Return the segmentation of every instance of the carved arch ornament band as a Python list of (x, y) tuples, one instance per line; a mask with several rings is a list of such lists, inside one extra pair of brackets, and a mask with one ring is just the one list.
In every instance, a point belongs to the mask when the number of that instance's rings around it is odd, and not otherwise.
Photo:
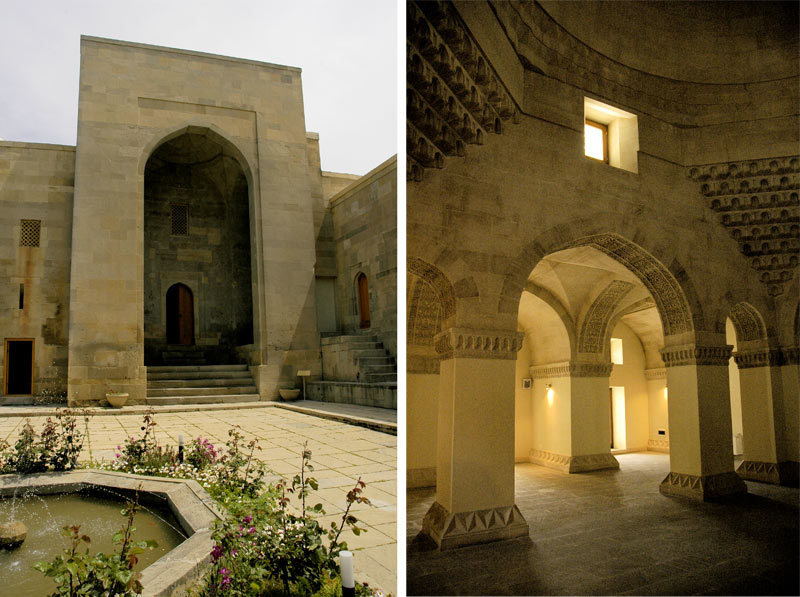
[(609, 321), (613, 312), (622, 299), (634, 287), (632, 283), (618, 280), (614, 280), (600, 293), (590, 307), (582, 323), (578, 347), (578, 352), (585, 353), (602, 353), (604, 348), (604, 341)]
[(564, 247), (592, 246), (622, 264), (639, 278), (653, 297), (662, 321), (665, 336), (693, 331), (692, 317), (684, 293), (672, 274), (653, 257), (634, 244), (614, 235), (603, 234), (581, 239)]

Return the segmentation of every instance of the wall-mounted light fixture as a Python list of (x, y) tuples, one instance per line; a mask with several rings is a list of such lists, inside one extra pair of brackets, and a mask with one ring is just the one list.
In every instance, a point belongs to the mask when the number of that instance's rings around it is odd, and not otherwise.
[(665, 401), (668, 400), (668, 389), (666, 386), (664, 389), (664, 397)]
[(548, 405), (550, 408), (553, 405), (554, 391), (551, 384), (547, 383), (549, 384), (545, 384), (546, 394)]

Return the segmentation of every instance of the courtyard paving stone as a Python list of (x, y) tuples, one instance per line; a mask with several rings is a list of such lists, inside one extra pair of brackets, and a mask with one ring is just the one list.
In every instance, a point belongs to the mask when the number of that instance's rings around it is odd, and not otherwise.
[[(355, 484), (360, 475), (367, 484), (364, 494), (372, 502), (372, 506), (357, 504), (351, 509), (367, 532), (357, 536), (347, 529), (341, 534), (355, 554), (356, 578), (396, 595), (397, 511), (396, 486), (396, 435), (345, 423), (338, 419), (331, 419), (269, 404), (257, 408), (205, 409), (192, 408), (180, 411), (155, 408), (155, 434), (160, 444), (177, 445), (179, 435), (183, 435), (185, 443), (201, 435), (222, 446), (228, 438), (228, 429), (238, 424), (246, 438), (257, 438), (263, 450), (255, 455), (267, 464), (275, 474), (267, 478), (276, 481), (280, 475), (291, 476), (299, 472), (303, 442), (307, 442), (312, 454), (313, 475), (318, 479), (320, 488), (313, 503), (322, 502), (326, 511), (325, 522), (340, 520), (346, 505), (346, 494)], [(126, 436), (140, 436), (144, 410), (138, 406), (90, 416), (88, 422), (90, 442), (85, 442), (80, 458), (86, 462), (91, 456), (96, 460), (112, 460), (118, 444), (122, 444)], [(0, 407), (0, 438), (13, 443), (27, 419), (38, 432), (53, 409), (42, 407)], [(383, 409), (368, 409), (359, 415), (358, 406), (348, 405), (346, 415), (361, 419), (382, 416), (389, 427), (397, 414)], [(86, 424), (80, 416), (79, 429), (83, 431)], [(337, 409), (337, 417), (344, 416), (341, 409)]]

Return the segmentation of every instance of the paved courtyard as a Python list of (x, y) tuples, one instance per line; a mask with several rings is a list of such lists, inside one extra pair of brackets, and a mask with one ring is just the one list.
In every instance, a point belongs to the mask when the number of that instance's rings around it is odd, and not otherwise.
[(408, 491), (407, 567), (408, 595), (739, 595), (798, 595), (798, 489), (748, 482), (747, 496), (721, 503), (699, 503), (661, 495), (657, 487), (669, 470), (669, 455), (649, 452), (617, 455), (621, 470), (569, 475), (533, 464), (516, 465), (516, 503), (530, 526), (529, 537), (441, 552), (418, 537), (423, 516), (435, 498), (433, 488)]
[[(215, 445), (223, 445), (228, 438), (228, 429), (238, 424), (246, 438), (256, 437), (262, 449), (259, 455), (276, 475), (291, 477), (299, 471), (303, 443), (307, 441), (312, 454), (313, 475), (319, 480), (318, 501), (326, 508), (322, 526), (329, 526), (328, 520), (340, 519), (346, 503), (345, 496), (359, 477), (367, 484), (364, 494), (373, 506), (355, 505), (351, 510), (368, 531), (356, 537), (348, 530), (343, 536), (355, 553), (356, 578), (396, 595), (397, 503), (396, 495), (397, 437), (390, 434), (328, 418), (323, 418), (270, 405), (256, 408), (218, 409), (180, 411), (156, 408), (156, 436), (160, 444), (177, 445), (180, 433), (186, 440), (200, 436), (210, 439)], [(89, 441), (85, 443), (81, 459), (113, 459), (116, 446), (127, 436), (139, 436), (142, 422), (141, 408), (116, 414), (93, 415), (88, 419)], [(0, 437), (13, 444), (26, 417), (8, 415), (19, 414), (20, 409), (0, 408)], [(351, 408), (342, 410), (365, 419), (384, 418), (391, 421), (395, 416), (394, 411)], [(47, 417), (43, 413), (27, 417), (38, 433)], [(31, 407), (24, 412), (36, 413), (42, 411)]]

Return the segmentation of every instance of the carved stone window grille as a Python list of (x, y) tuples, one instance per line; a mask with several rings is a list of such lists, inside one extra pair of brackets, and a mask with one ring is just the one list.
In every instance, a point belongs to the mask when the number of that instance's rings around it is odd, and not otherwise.
[(188, 205), (175, 205), (174, 203), (171, 207), (171, 234), (184, 236), (189, 234), (189, 222)]
[(24, 247), (40, 247), (40, 238), (41, 220), (21, 220), (20, 225), (20, 239), (19, 246)]

